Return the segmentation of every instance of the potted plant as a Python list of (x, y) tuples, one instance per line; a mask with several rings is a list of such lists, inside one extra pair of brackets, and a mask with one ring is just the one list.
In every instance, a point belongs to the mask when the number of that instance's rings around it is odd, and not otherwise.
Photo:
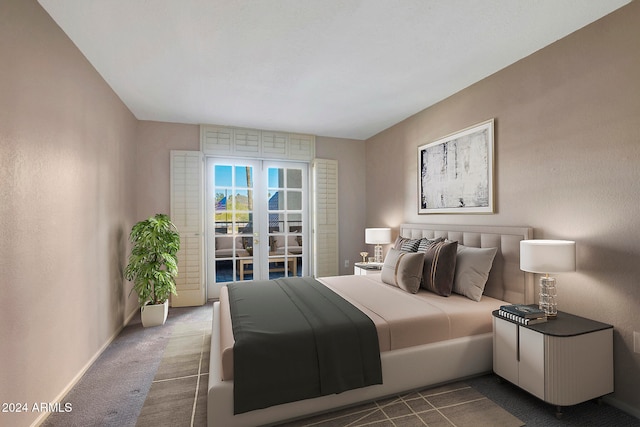
[(177, 229), (166, 214), (157, 214), (154, 216), (139, 222), (133, 226), (129, 238), (133, 246), (125, 272), (125, 278), (133, 282), (134, 286), (131, 291), (137, 293), (140, 306), (142, 323), (144, 327), (161, 325), (165, 323), (168, 312), (168, 299), (171, 294), (177, 295), (175, 283), (175, 278), (178, 272), (176, 255), (180, 247), (180, 237)]

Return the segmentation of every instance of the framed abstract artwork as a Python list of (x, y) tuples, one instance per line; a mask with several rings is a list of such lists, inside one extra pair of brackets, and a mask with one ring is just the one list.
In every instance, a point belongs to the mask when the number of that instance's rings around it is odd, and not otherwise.
[(419, 195), (419, 214), (446, 213), (494, 213), (493, 180), (494, 144), (494, 120), (492, 119), (418, 147)]

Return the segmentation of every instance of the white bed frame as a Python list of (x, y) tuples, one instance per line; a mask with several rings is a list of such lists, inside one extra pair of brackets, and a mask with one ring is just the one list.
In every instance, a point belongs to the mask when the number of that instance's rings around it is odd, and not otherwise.
[[(278, 405), (233, 416), (233, 381), (222, 381), (220, 349), (220, 307), (217, 301), (213, 307), (213, 318), (207, 410), (207, 423), (209, 427), (250, 427), (271, 424), (326, 411), (399, 393), (448, 382), (491, 371), (493, 346), (491, 333), (462, 338), (381, 353), (383, 384), (347, 391), (342, 393)], [(469, 226), (422, 224), (402, 224), (400, 234), (405, 237), (444, 237), (464, 245), (478, 247), (499, 247), (485, 290), (486, 295), (513, 303), (533, 303), (533, 275), (519, 270), (519, 241), (532, 238), (533, 232), (531, 228), (521, 227)]]

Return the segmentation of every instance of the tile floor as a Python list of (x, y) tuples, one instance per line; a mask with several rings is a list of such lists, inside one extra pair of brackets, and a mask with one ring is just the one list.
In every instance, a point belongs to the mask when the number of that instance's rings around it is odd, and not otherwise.
[(358, 426), (385, 427), (439, 426), (460, 427), (495, 426), (511, 427), (522, 426), (524, 423), (466, 384), (459, 382), (377, 401), (350, 408), (305, 419), (282, 424), (281, 427), (354, 427)]

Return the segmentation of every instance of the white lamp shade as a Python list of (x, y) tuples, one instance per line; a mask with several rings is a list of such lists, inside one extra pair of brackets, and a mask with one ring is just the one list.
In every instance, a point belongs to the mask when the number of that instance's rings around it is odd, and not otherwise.
[(391, 243), (391, 228), (366, 228), (365, 231), (365, 244), (386, 244)]
[(524, 271), (535, 273), (555, 273), (575, 271), (576, 267), (575, 262), (575, 242), (566, 240), (541, 240), (522, 240), (520, 243), (520, 269)]

